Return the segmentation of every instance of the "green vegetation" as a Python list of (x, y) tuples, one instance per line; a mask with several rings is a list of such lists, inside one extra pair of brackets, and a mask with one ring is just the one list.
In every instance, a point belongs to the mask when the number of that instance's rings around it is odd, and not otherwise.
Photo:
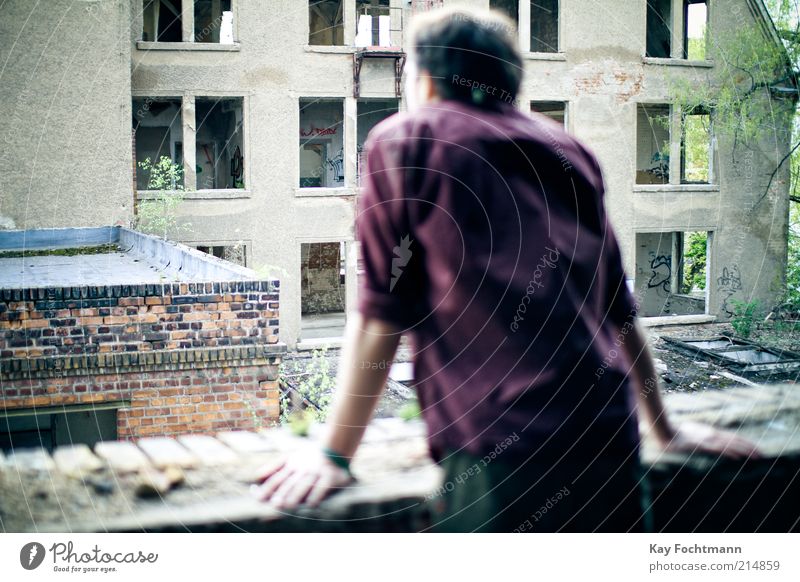
[(154, 191), (153, 197), (139, 200), (133, 226), (137, 230), (167, 239), (168, 235), (178, 239), (181, 234), (190, 231), (191, 225), (178, 220), (177, 211), (185, 197), (183, 182), (183, 168), (166, 156), (162, 156), (154, 165), (149, 157), (137, 164), (142, 171), (149, 172), (148, 191)]
[(691, 232), (685, 237), (684, 244), (684, 252), (683, 293), (689, 293), (696, 290), (705, 290), (706, 282), (707, 232)]
[(415, 419), (419, 417), (421, 413), (420, 407), (418, 402), (416, 398), (411, 398), (398, 412), (398, 416), (406, 421), (410, 421)]
[(737, 334), (743, 338), (747, 338), (751, 335), (755, 321), (759, 303), (755, 301), (746, 302), (732, 299), (733, 311), (734, 314), (731, 320), (731, 324)]
[[(790, 149), (786, 156), (769, 169), (765, 187), (759, 184), (755, 202), (740, 210), (746, 212), (753, 211), (761, 204), (770, 204), (768, 196), (786, 163), (791, 169), (790, 198), (791, 204), (788, 260), (782, 312), (797, 313), (800, 309), (800, 217), (797, 207), (800, 197), (800, 126), (793, 98), (800, 68), (800, 6), (793, 0), (766, 0), (766, 4), (782, 40), (782, 46), (758, 26), (736, 26), (726, 30), (717, 30), (706, 38), (689, 39), (688, 59), (713, 59), (716, 73), (703, 84), (677, 73), (670, 80), (673, 108), (685, 121), (683, 129), (684, 149), (684, 180), (691, 182), (708, 181), (710, 126), (717, 139), (724, 139), (733, 146), (732, 159), (743, 168), (742, 188), (751, 187), (743, 176), (749, 171), (747, 159), (777, 139), (787, 139)], [(700, 263), (705, 260), (701, 240), (697, 238), (689, 243), (687, 258), (692, 255), (698, 260), (697, 268), (692, 265), (684, 271), (684, 287), (701, 289), (703, 284), (698, 277)], [(746, 322), (753, 314), (753, 307), (744, 302), (740, 307), (737, 324), (745, 334), (752, 331)], [(710, 115), (695, 115), (700, 111), (709, 111)], [(793, 128), (787, 136), (786, 127)]]
[(324, 422), (327, 417), (336, 381), (331, 374), (329, 360), (327, 356), (327, 346), (318, 350), (314, 350), (311, 358), (303, 373), (296, 375), (301, 380), (292, 386), (287, 381), (286, 371), (282, 365), (280, 374), (283, 390), (281, 396), (281, 415), (280, 420), (282, 424), (289, 424), (293, 432), (303, 435), (307, 434), (310, 424), (314, 422)]

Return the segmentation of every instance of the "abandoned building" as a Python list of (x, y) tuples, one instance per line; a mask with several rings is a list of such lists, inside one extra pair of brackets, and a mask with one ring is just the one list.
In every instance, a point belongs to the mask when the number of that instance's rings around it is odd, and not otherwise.
[[(0, 52), (7, 63), (0, 94), (9, 114), (0, 117), (0, 133), (13, 141), (0, 158), (0, 224), (9, 229), (130, 224), (136, 201), (149, 198), (148, 175), (136, 163), (165, 156), (183, 167), (186, 198), (178, 213), (192, 228), (174, 237), (183, 243), (279, 278), (282, 284), (280, 340), (291, 348), (335, 343), (357, 294), (358, 252), (354, 229), (362, 146), (371, 127), (404, 106), (401, 85), (409, 22), (416, 12), (444, 4), (504, 10), (516, 21), (525, 64), (525, 79), (517, 106), (555, 118), (596, 152), (605, 174), (607, 205), (621, 243), (630, 285), (640, 297), (644, 317), (677, 316), (700, 322), (730, 317), (736, 300), (772, 305), (780, 295), (787, 254), (788, 167), (778, 172), (766, 193), (770, 175), (788, 149), (788, 127), (779, 127), (772, 138), (732, 156), (732, 137), (714, 133), (714, 111), (701, 107), (685, 116), (671, 104), (671, 82), (705, 83), (715, 75), (714, 40), (742, 26), (761, 30), (769, 42), (780, 42), (761, 0), (600, 0), (588, 11), (582, 2), (494, 0), (277, 0), (268, 4), (251, 0), (117, 0), (40, 7), (23, 23), (27, 8), (9, 7), (0, 26), (4, 39)], [(705, 249), (704, 261), (693, 260), (696, 248)]]

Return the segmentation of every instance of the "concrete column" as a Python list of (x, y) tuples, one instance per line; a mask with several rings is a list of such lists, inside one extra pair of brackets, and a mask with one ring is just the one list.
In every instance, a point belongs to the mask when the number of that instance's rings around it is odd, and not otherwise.
[(670, 149), (669, 172), (669, 184), (681, 184), (681, 146), (682, 124), (682, 114), (680, 109), (673, 106), (670, 109)]
[(356, 0), (343, 0), (344, 43), (345, 46), (353, 46), (355, 39), (357, 27), (356, 18)]
[(197, 189), (196, 176), (196, 131), (195, 98), (193, 95), (185, 95), (183, 98), (182, 119), (183, 133), (184, 185), (185, 190), (189, 191)]
[(684, 24), (683, 19), (683, 0), (672, 0), (672, 8), (671, 13), (672, 19), (671, 56), (674, 58), (683, 59), (683, 28)]
[(356, 188), (357, 125), (357, 100), (351, 96), (347, 96), (344, 101), (344, 113), (343, 128), (344, 134), (343, 145), (344, 171), (345, 175), (344, 188)]
[(518, 29), (520, 50), (524, 53), (526, 52), (530, 52), (530, 26), (531, 22), (530, 9), (530, 0), (520, 0), (518, 3)]
[(390, 0), (391, 35), (392, 46), (402, 46), (403, 42), (403, 32), (405, 28), (405, 20), (404, 7), (406, 4), (406, 0)]
[(183, 42), (194, 42), (194, 2), (190, 0), (184, 0), (182, 3), (181, 17), (182, 23), (182, 38)]
[(358, 251), (358, 244), (352, 240), (345, 240), (345, 314), (346, 320), (357, 308), (357, 273)]
[(135, 0), (133, 6), (133, 12), (131, 22), (132, 41), (138, 40), (142, 40), (143, 24), (143, 0)]

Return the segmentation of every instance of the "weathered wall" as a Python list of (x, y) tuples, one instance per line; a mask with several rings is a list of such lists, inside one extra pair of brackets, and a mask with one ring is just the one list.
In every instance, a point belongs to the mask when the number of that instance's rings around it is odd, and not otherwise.
[[(186, 242), (245, 239), (251, 242), (252, 267), (273, 266), (281, 271), (284, 294), (281, 339), (292, 346), (299, 336), (301, 284), (301, 242), (353, 240), (356, 115), (356, 103), (352, 96), (352, 50), (348, 47), (307, 47), (308, 17), (306, 3), (280, 0), (265, 11), (257, 3), (241, 0), (234, 6), (239, 48), (233, 51), (153, 50), (152, 44), (133, 49), (133, 90), (135, 95), (233, 95), (245, 97), (245, 158), (247, 191), (230, 200), (226, 195), (189, 201), (183, 209), (194, 230)], [(753, 210), (778, 154), (786, 149), (781, 135), (763, 144), (763, 152), (744, 151), (731, 163), (730, 143), (720, 137), (717, 153), (718, 184), (705, 187), (670, 186), (637, 188), (635, 184), (637, 104), (669, 102), (670, 78), (702, 80), (715, 71), (712, 62), (691, 63), (668, 60), (644, 62), (646, 2), (633, 2), (622, 11), (618, 0), (600, 0), (588, 11), (582, 2), (564, 0), (561, 4), (561, 54), (525, 56), (526, 77), (518, 104), (525, 110), (530, 100), (567, 101), (568, 128), (597, 152), (606, 177), (608, 206), (620, 239), (630, 280), (635, 272), (634, 244), (636, 232), (714, 231), (710, 269), (709, 310), (713, 315), (729, 313), (729, 298), (758, 297), (765, 305), (775, 300), (785, 262), (787, 210), (784, 174), (773, 187), (774, 193)], [(310, 196), (298, 189), (298, 100), (304, 97), (336, 97), (345, 99), (345, 187), (325, 190)], [(710, 11), (711, 32), (755, 25), (748, 0), (717, 0)], [(390, 62), (363, 65), (361, 97), (394, 97), (394, 81)], [(355, 290), (354, 263), (348, 265), (347, 288), (351, 308)], [(349, 8), (352, 0), (345, 4), (345, 39), (355, 34)], [(488, 7), (488, 0), (449, 0), (444, 4)], [(131, 36), (135, 48), (140, 26), (134, 12)], [(404, 2), (404, 29), (412, 15)]]
[[(691, 63), (673, 59), (644, 59), (646, 2), (629, 2), (623, 11), (616, 0), (601, 0), (588, 11), (582, 2), (562, 1), (562, 41), (563, 55), (526, 58), (526, 77), (520, 103), (524, 107), (528, 100), (568, 101), (568, 129), (591, 147), (600, 160), (606, 183), (606, 201), (621, 244), (629, 278), (633, 280), (636, 272), (635, 243), (636, 233), (683, 231), (713, 231), (709, 276), (708, 313), (725, 318), (731, 314), (733, 300), (758, 299), (763, 307), (772, 306), (779, 296), (785, 268), (788, 215), (788, 167), (778, 173), (767, 198), (757, 203), (766, 189), (770, 174), (788, 148), (788, 136), (779, 132), (750, 147), (739, 147), (733, 156), (731, 138), (718, 134), (715, 159), (717, 183), (710, 185), (635, 185), (637, 161), (636, 134), (637, 104), (642, 103), (669, 103), (671, 84), (685, 80), (700, 83), (712, 82), (716, 71), (713, 61)], [(712, 2), (708, 25), (713, 44), (732, 30), (758, 26), (749, 0), (719, 0)], [(777, 109), (788, 103), (772, 102)]]
[(92, 226), (128, 223), (132, 215), (130, 89), (129, 3), (125, 0), (55, 0), (37, 3), (24, 0), (4, 2), (0, 33), (0, 117), (0, 229), (69, 226)]

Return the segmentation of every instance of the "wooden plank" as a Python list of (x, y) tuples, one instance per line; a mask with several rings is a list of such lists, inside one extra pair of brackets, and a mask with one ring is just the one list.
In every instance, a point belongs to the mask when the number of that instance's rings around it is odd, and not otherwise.
[(93, 454), (87, 445), (83, 444), (77, 444), (79, 445), (60, 447), (53, 454), (53, 459), (58, 469), (63, 473), (72, 477), (80, 478), (103, 467), (103, 462)]
[(275, 446), (268, 440), (255, 433), (247, 431), (229, 431), (217, 433), (217, 438), (235, 451), (241, 454), (248, 454), (262, 452), (267, 452), (275, 450)]
[(232, 450), (213, 437), (206, 435), (186, 435), (178, 438), (179, 442), (198, 458), (197, 459), (204, 465), (216, 465), (236, 462), (239, 458), (237, 454)]
[(172, 438), (162, 437), (142, 438), (137, 443), (140, 449), (144, 451), (150, 459), (153, 465), (158, 468), (164, 468), (170, 466), (177, 466), (183, 468), (188, 468), (196, 466), (199, 464), (197, 457), (192, 453)]
[(47, 451), (41, 448), (34, 449), (18, 449), (8, 456), (7, 463), (7, 468), (12, 470), (27, 471), (52, 471), (56, 469), (55, 464)]
[(95, 452), (99, 457), (103, 459), (116, 471), (122, 473), (126, 473), (135, 472), (149, 466), (149, 462), (145, 454), (131, 442), (122, 441), (99, 442), (95, 447)]

